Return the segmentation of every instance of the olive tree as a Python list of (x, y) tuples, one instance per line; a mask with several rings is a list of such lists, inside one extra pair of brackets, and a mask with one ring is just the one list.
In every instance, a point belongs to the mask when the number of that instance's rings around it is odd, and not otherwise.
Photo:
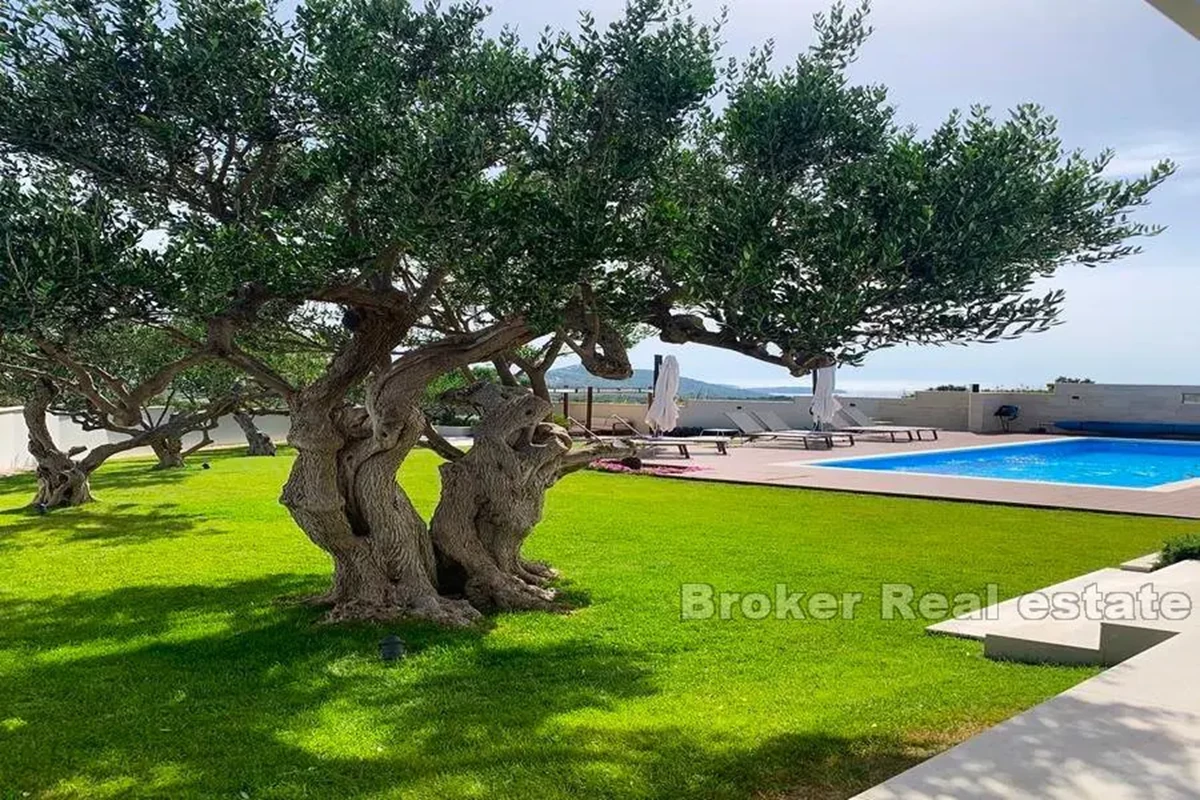
[(783, 71), (772, 71), (770, 47), (756, 53), (729, 76), (727, 106), (720, 115), (701, 121), (694, 148), (679, 152), (674, 176), (658, 217), (648, 223), (675, 239), (645, 294), (650, 306), (644, 318), (668, 342), (712, 345), (783, 367), (795, 375), (832, 364), (858, 365), (871, 352), (896, 345), (989, 342), (1043, 331), (1059, 322), (1064, 293), (1053, 289), (1038, 294), (1038, 284), (1066, 265), (1098, 266), (1138, 252), (1130, 240), (1159, 232), (1130, 216), (1175, 168), (1165, 161), (1137, 180), (1111, 180), (1104, 175), (1113, 152), (1090, 156), (1063, 148), (1053, 119), (1035, 105), (1023, 105), (998, 122), (984, 106), (953, 113), (927, 137), (897, 122), (884, 87), (852, 85), (845, 72), (868, 35), (865, 6), (851, 13), (837, 5), (829, 15), (817, 15), (817, 43)]
[[(89, 475), (112, 455), (148, 445), (159, 454), (161, 466), (175, 466), (181, 456), (168, 445), (190, 432), (211, 427), (228, 406), (228, 397), (212, 397), (185, 410), (172, 407), (173, 385), (183, 374), (201, 364), (211, 354), (176, 345), (164, 334), (126, 321), (138, 311), (140, 292), (121, 288), (130, 276), (152, 267), (156, 257), (141, 244), (145, 229), (103, 194), (31, 164), (8, 163), (0, 173), (0, 312), (0, 379), (11, 393), (22, 397), (31, 453), (37, 462), (38, 491), (33, 504), (42, 509), (81, 504), (90, 500)], [(90, 449), (79, 447), (64, 451), (55, 441), (47, 424), (47, 413), (68, 416), (85, 430), (101, 430), (118, 434), (117, 440)]]
[[(302, 530), (334, 559), (331, 618), (412, 616), (467, 623), (487, 607), (550, 607), (544, 576), (519, 558), (520, 542), (541, 513), (541, 494), (560, 474), (586, 461), (546, 419), (549, 403), (522, 393), (473, 397), (489, 413), (473, 451), (455, 463), (431, 533), (395, 480), (396, 468), (425, 428), (418, 404), (426, 384), (440, 375), (512, 350), (542, 335), (563, 331), (595, 369), (623, 375), (629, 368), (609, 317), (609, 265), (637, 253), (634, 237), (619, 233), (653, 199), (655, 170), (714, 81), (712, 34), (656, 0), (634, 3), (625, 18), (602, 32), (586, 21), (578, 35), (549, 36), (530, 52), (509, 37), (484, 38), (477, 5), (414, 10), (399, 2), (309, 2), (288, 25), (260, 4), (176, 4), (166, 25), (161, 5), (127, 2), (18, 4), (7, 13), (8, 45), (1, 56), (0, 138), (11, 151), (53, 160), (169, 221), (168, 268), (144, 287), (162, 306), (208, 320), (203, 338), (173, 330), (180, 345), (217, 354), (286, 401), (296, 461), (281, 498)], [(303, 384), (290, 381), (242, 345), (264, 316), (289, 314), (311, 303), (335, 307), (345, 332), (320, 376)], [(454, 587), (438, 579), (437, 560), (459, 579)]]
[[(511, 35), (483, 36), (484, 11), (472, 3), (417, 11), (399, 0), (309, 0), (290, 21), (259, 3), (24, 1), (3, 12), (8, 40), (0, 53), (0, 142), (8, 151), (54, 162), (166, 223), (165, 268), (132, 281), (152, 315), (204, 320), (202, 334), (159, 322), (182, 348), (215, 355), (283, 399), (297, 456), (281, 497), (296, 523), (334, 562), (333, 586), (320, 599), (334, 619), (414, 617), (467, 624), (488, 608), (554, 608), (550, 568), (523, 560), (520, 545), (541, 516), (545, 490), (561, 476), (594, 458), (548, 421), (550, 402), (521, 386), (479, 383), (458, 396), (481, 413), (474, 447), (442, 466), (442, 498), (427, 526), (396, 481), (396, 469), (427, 427), (420, 403), (430, 383), (478, 363), (530, 358), (528, 378), (568, 348), (596, 375), (628, 376), (627, 333), (646, 325), (667, 341), (714, 345), (802, 372), (898, 343), (988, 340), (1043, 329), (1058, 317), (1059, 295), (1030, 298), (1035, 281), (1067, 263), (1099, 264), (1132, 252), (1128, 238), (1153, 231), (1127, 218), (1170, 168), (1131, 183), (1104, 179), (1105, 159), (1064, 153), (1049, 119), (1030, 107), (999, 124), (979, 110), (924, 137), (898, 124), (881, 88), (852, 86), (845, 72), (867, 33), (863, 10), (819, 17), (815, 45), (779, 73), (767, 49), (727, 68), (718, 64), (717, 30), (694, 21), (672, 0), (633, 0), (616, 23), (601, 29), (586, 15), (575, 33), (549, 34), (527, 49)], [(323, 370), (302, 380), (283, 374), (247, 345), (262, 326), (311, 312), (338, 323)]]

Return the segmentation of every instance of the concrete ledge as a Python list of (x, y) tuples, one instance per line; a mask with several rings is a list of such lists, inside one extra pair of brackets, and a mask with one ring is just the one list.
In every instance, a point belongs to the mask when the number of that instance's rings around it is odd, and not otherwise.
[[(1020, 597), (1014, 597), (970, 614), (937, 623), (926, 628), (929, 633), (948, 635), (982, 641), (990, 634), (1008, 635), (1019, 629), (1027, 629), (1031, 624), (1038, 625), (1022, 618), (1019, 612)], [(1137, 576), (1111, 568), (1104, 568), (1060, 583), (1041, 590), (1043, 594), (1082, 592), (1089, 584), (1110, 585), (1119, 581), (1137, 580)], [(1070, 644), (1091, 644), (1093, 639), (1071, 639)]]
[[(984, 641), (984, 654), (989, 658), (1029, 663), (1055, 663), (1075, 665), (1115, 665), (1185, 630), (1200, 626), (1200, 561), (1186, 561), (1147, 573), (1123, 569), (1103, 569), (1030, 593), (1041, 598), (1012, 598), (976, 612), (929, 626), (927, 632)], [(1185, 595), (1190, 598), (1192, 613), (1176, 622), (1163, 617), (1152, 607), (1135, 606), (1127, 616), (1100, 618), (1083, 614), (1035, 617), (1022, 614), (1022, 599), (1039, 599), (1043, 606), (1055, 598), (1078, 601), (1084, 591), (1099, 592), (1105, 596), (1123, 595), (1132, 599), (1144, 589), (1151, 589), (1160, 596), (1168, 593)]]
[[(1147, 627), (1145, 623), (1126, 624), (1103, 622), (1099, 628), (1099, 637), (1094, 646), (1064, 642), (1051, 638), (1041, 639), (1027, 633), (1017, 636), (990, 634), (984, 638), (984, 654), (988, 659), (1034, 664), (1050, 664), (1080, 666), (1115, 666), (1178, 635), (1179, 631), (1168, 627)], [(1058, 632), (1051, 630), (1044, 635), (1053, 636)]]
[(1161, 554), (1156, 552), (1120, 564), (1120, 569), (1133, 572), (1149, 573), (1159, 569), (1159, 561)]
[(1200, 662), (1200, 630), (1193, 629), (1157, 645), (1094, 678), (939, 755), (857, 796), (856, 800), (1126, 800), (1200, 798), (1200, 693), (1194, 690), (1196, 664)]
[(1072, 645), (1054, 641), (1042, 641), (1022, 636), (1021, 637), (990, 634), (984, 638), (984, 654), (988, 659), (1034, 664), (1046, 664), (1088, 666), (1096, 666), (1102, 664), (1102, 654), (1098, 641), (1095, 647)]
[(1100, 647), (1101, 663), (1106, 666), (1115, 666), (1154, 647), (1178, 635), (1176, 630), (1112, 623), (1102, 623), (1100, 634)]

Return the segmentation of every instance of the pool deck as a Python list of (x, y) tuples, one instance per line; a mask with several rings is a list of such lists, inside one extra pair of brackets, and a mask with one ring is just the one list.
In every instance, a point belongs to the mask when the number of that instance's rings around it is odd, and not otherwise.
[[(1051, 619), (1023, 618), (1017, 597), (989, 609), (929, 627), (929, 631), (983, 640), (987, 657), (1028, 662), (1102, 664), (1111, 669), (857, 796), (855, 800), (1048, 800), (1128, 800), (1200, 797), (1200, 694), (1192, 690), (1200, 648), (1200, 618), (1193, 613), (1163, 617), (1155, 607), (1138, 604), (1134, 615), (1122, 613), (1119, 623), (1085, 615)], [(1076, 594), (1090, 584), (1105, 598), (1150, 587), (1164, 599), (1168, 593), (1184, 595), (1191, 610), (1200, 605), (1200, 561), (1184, 561), (1148, 574), (1122, 569), (1104, 569), (1038, 591), (1042, 597)]]
[(1200, 519), (1200, 484), (1195, 483), (1172, 489), (1132, 489), (940, 476), (862, 470), (822, 468), (813, 462), (866, 456), (961, 448), (1069, 438), (1020, 434), (988, 435), (949, 431), (941, 433), (938, 441), (891, 442), (877, 437), (857, 437), (854, 447), (839, 447), (829, 450), (805, 450), (802, 446), (761, 442), (731, 446), (727, 457), (707, 448), (693, 448), (690, 462), (664, 447), (642, 457), (648, 463), (669, 465), (690, 464), (704, 469), (681, 475), (681, 479), (768, 485), (994, 503)]
[(1200, 656), (1200, 632), (1181, 633), (1058, 696), (983, 733), (853, 798), (858, 800), (1145, 800), (1149, 798), (1181, 800), (1200, 797), (1200, 692), (1194, 692), (1195, 665)]

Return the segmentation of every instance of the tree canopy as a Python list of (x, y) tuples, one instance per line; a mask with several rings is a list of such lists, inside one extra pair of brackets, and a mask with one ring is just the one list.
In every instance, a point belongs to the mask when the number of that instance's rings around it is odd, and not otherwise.
[[(1100, 265), (1136, 252), (1131, 240), (1157, 231), (1130, 216), (1173, 169), (1167, 162), (1131, 182), (1105, 177), (1110, 152), (1090, 157), (1063, 147), (1052, 118), (1031, 104), (998, 121), (983, 107), (955, 113), (927, 136), (900, 123), (883, 87), (854, 85), (846, 71), (869, 35), (865, 6), (817, 16), (814, 45), (781, 70), (769, 45), (740, 60), (720, 61), (720, 23), (700, 24), (675, 0), (630, 0), (623, 16), (604, 28), (585, 15), (575, 32), (548, 32), (535, 43), (484, 33), (485, 10), (474, 2), (416, 8), (401, 0), (308, 0), (287, 18), (274, 3), (137, 0), (20, 0), (0, 11), (0, 146), (12, 164), (48, 164), (58, 176), (49, 194), (12, 182), (0, 199), (19, 209), (28, 197), (52, 196), (48, 212), (94, 225), (79, 235), (96, 251), (84, 257), (66, 241), (21, 256), (54, 284), (73, 268), (87, 277), (53, 307), (53, 324), (110, 316), (153, 326), (193, 359), (217, 359), (275, 393), (288, 408), (297, 461), (282, 497), (301, 529), (335, 558), (335, 582), (327, 601), (338, 618), (408, 614), (461, 623), (486, 607), (546, 607), (548, 573), (519, 558), (520, 543), (541, 514), (541, 494), (562, 474), (587, 461), (547, 418), (547, 400), (514, 385), (461, 393), (482, 416), (475, 448), (448, 464), (442, 504), (428, 529), (395, 483), (395, 469), (426, 428), (421, 404), (431, 383), (480, 362), (495, 361), (503, 378), (517, 360), (533, 383), (547, 358), (569, 350), (597, 375), (625, 377), (631, 331), (724, 348), (801, 373), (821, 365), (858, 363), (873, 350), (900, 344), (990, 341), (1044, 330), (1060, 317), (1061, 293), (1037, 294), (1038, 283), (1066, 264)], [(287, 373), (262, 350), (263, 332), (311, 327), (329, 359), (322, 369)]]

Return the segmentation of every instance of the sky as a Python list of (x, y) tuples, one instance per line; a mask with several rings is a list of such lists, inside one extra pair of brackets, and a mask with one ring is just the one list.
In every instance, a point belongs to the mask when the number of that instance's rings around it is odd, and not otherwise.
[[(1109, 146), (1118, 153), (1110, 169), (1114, 175), (1137, 176), (1162, 157), (1176, 161), (1179, 172), (1155, 193), (1140, 219), (1169, 227), (1161, 236), (1143, 241), (1143, 254), (1096, 270), (1076, 267), (1061, 271), (1050, 284), (1067, 292), (1064, 323), (1051, 331), (1012, 342), (949, 347), (894, 348), (870, 355), (863, 367), (839, 372), (840, 389), (893, 392), (949, 383), (980, 383), (987, 387), (1038, 386), (1062, 374), (1112, 383), (1200, 384), (1200, 154), (1200, 43), (1143, 0), (874, 0), (871, 21), (875, 31), (852, 70), (857, 81), (887, 85), (899, 120), (930, 131), (953, 109), (984, 103), (1000, 114), (1020, 103), (1037, 102), (1057, 117), (1065, 145), (1095, 153)], [(726, 54), (739, 56), (768, 39), (775, 40), (777, 60), (784, 64), (812, 42), (811, 14), (829, 7), (824, 0), (692, 0), (697, 18), (712, 18), (727, 4)], [(651, 367), (654, 353), (675, 353), (686, 376), (710, 381), (751, 386), (799, 384), (782, 369), (735, 354), (696, 345), (673, 347), (651, 339), (633, 349), (634, 367)], [(573, 27), (580, 9), (590, 9), (601, 23), (612, 19), (623, 9), (624, 0), (492, 0), (494, 27), (509, 25), (531, 43), (543, 27)]]

